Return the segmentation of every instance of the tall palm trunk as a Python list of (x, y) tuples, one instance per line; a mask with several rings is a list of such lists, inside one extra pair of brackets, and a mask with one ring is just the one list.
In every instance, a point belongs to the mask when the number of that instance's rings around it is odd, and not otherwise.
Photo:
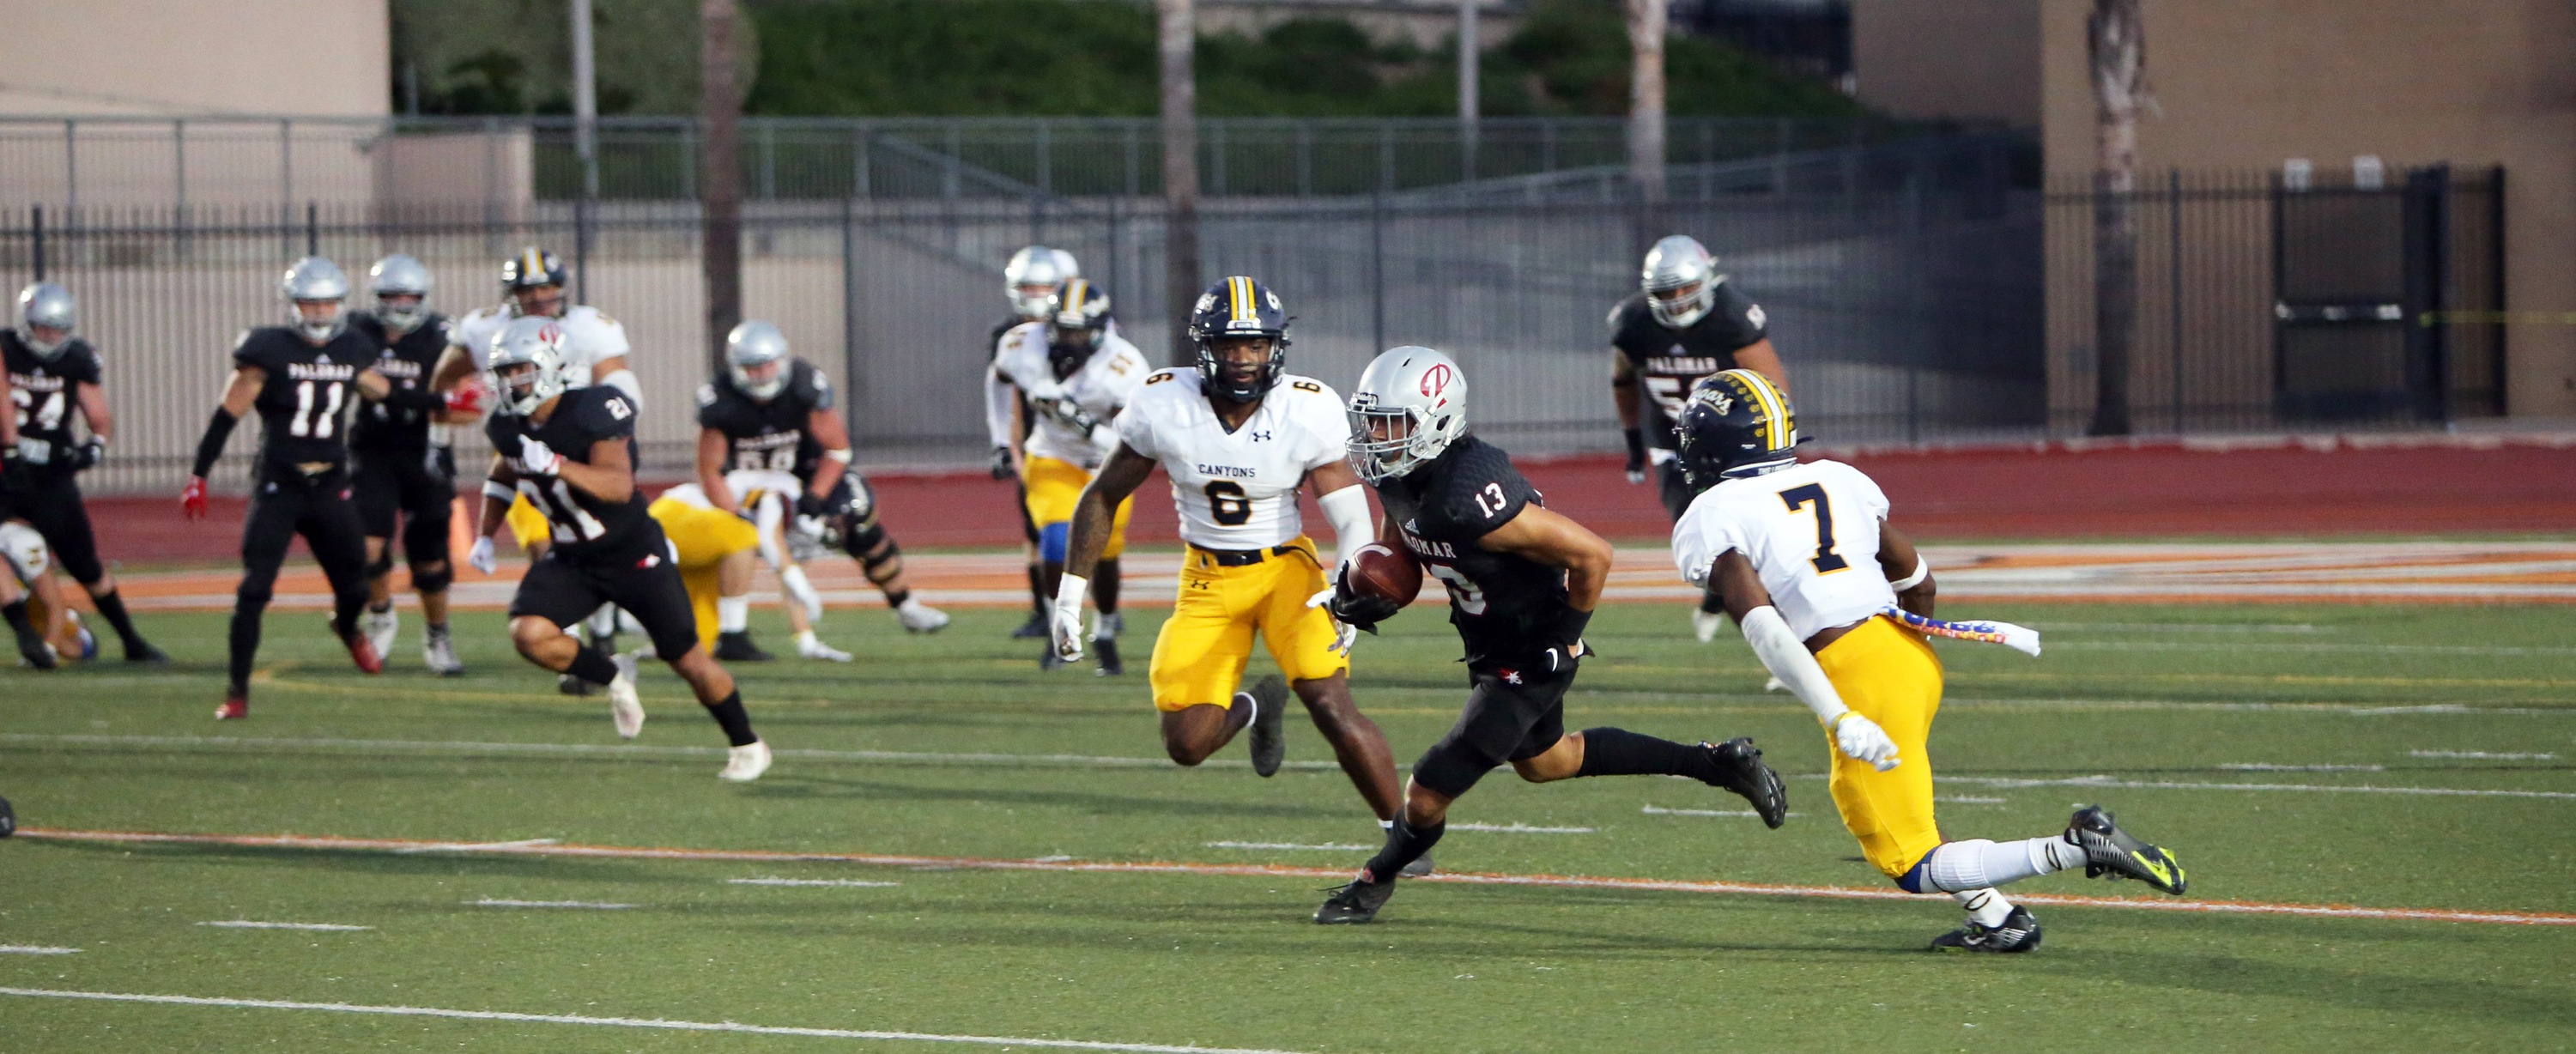
[(1187, 335), (1188, 317), (1200, 290), (1200, 254), (1195, 212), (1198, 198), (1194, 78), (1194, 10), (1192, 0), (1157, 0), (1162, 134), (1166, 213), (1166, 296), (1170, 328), (1168, 345), (1170, 361), (1176, 365), (1195, 363), (1195, 351)]
[(723, 341), (742, 316), (741, 244), (741, 184), (738, 160), (738, 124), (742, 95), (737, 85), (735, 39), (739, 16), (736, 0), (700, 0), (701, 62), (699, 185), (702, 214), (702, 251), (705, 298), (706, 353), (710, 370), (721, 369)]
[(2100, 436), (2128, 435), (2132, 430), (2129, 387), (2137, 318), (2137, 264), (2139, 239), (2136, 220), (2137, 112), (2143, 93), (2144, 48), (2140, 0), (2095, 0), (2087, 29), (2097, 116), (2097, 156), (2094, 183), (2096, 406), (2089, 434)]

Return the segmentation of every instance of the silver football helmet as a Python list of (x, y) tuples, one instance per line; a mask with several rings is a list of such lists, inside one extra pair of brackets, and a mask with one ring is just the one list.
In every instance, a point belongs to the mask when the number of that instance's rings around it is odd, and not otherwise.
[(559, 320), (542, 316), (524, 316), (511, 319), (494, 337), (486, 355), (486, 368), (491, 376), (491, 388), (498, 393), (502, 410), (525, 416), (566, 390), (562, 371), (564, 334)]
[[(377, 316), (395, 328), (406, 332), (417, 327), (426, 315), (425, 302), (432, 289), (432, 276), (424, 264), (407, 254), (392, 254), (377, 261), (369, 269), (370, 286), (377, 303)], [(387, 298), (397, 296), (415, 297), (409, 304), (397, 306), (386, 302)]]
[[(70, 293), (61, 286), (50, 282), (36, 282), (25, 287), (17, 297), (17, 334), (22, 342), (38, 356), (49, 360), (60, 354), (76, 324), (76, 302)], [(40, 340), (35, 331), (39, 327), (60, 331), (54, 340)]]
[(1716, 272), (1716, 261), (1698, 241), (1685, 235), (1672, 235), (1659, 240), (1644, 258), (1641, 281), (1653, 317), (1665, 327), (1683, 329), (1701, 320), (1715, 304), (1717, 286), (1726, 278)]
[[(726, 345), (727, 370), (735, 386), (756, 401), (765, 402), (775, 397), (785, 386), (789, 378), (790, 351), (787, 340), (775, 325), (767, 321), (749, 320), (734, 327), (728, 335)], [(774, 364), (775, 368), (766, 377), (756, 380), (750, 375), (753, 369)]]
[[(318, 343), (330, 340), (339, 333), (345, 324), (341, 309), (350, 291), (351, 284), (343, 271), (329, 259), (318, 256), (308, 256), (295, 261), (281, 278), (280, 290), (288, 303), (290, 322), (310, 340)], [(305, 315), (300, 304), (323, 302), (333, 304), (333, 310), (326, 321), (314, 321)]]
[(1046, 317), (1048, 297), (1064, 282), (1080, 277), (1078, 267), (1070, 253), (1038, 245), (1030, 245), (1016, 252), (1004, 269), (1006, 295), (1018, 316), (1028, 321)]
[(1467, 430), (1466, 409), (1467, 384), (1456, 362), (1444, 353), (1426, 347), (1404, 346), (1381, 353), (1365, 370), (1349, 396), (1347, 412), (1352, 432), (1347, 444), (1350, 465), (1366, 481), (1372, 484), (1407, 475), (1419, 466), (1442, 455)]

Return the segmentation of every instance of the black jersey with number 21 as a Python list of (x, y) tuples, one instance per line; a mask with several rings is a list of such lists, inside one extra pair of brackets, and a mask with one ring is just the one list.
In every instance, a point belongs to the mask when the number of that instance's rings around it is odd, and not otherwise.
[(1568, 595), (1562, 571), (1515, 554), (1490, 551), (1476, 545), (1479, 539), (1515, 519), (1528, 505), (1545, 503), (1500, 449), (1470, 434), (1455, 441), (1442, 455), (1405, 476), (1379, 483), (1377, 490), (1389, 517), (1400, 526), (1403, 541), (1426, 570), (1449, 591), (1452, 622), (1460, 631), (1468, 663), (1517, 663), (1554, 643), (1547, 636), (1567, 611)]
[(234, 352), (236, 366), (260, 369), (266, 377), (254, 404), (262, 419), (262, 470), (284, 470), (292, 476), (310, 476), (345, 465), (350, 418), (361, 400), (356, 375), (375, 361), (379, 351), (369, 338), (347, 327), (319, 346), (307, 340), (298, 329), (271, 325), (245, 331)]
[(523, 436), (532, 436), (565, 460), (589, 464), (595, 443), (606, 440), (624, 440), (631, 464), (635, 459), (635, 404), (614, 387), (602, 385), (568, 390), (559, 398), (550, 417), (542, 425), (523, 415), (494, 413), (487, 421), (486, 431), (494, 449), (518, 474), (517, 490), (548, 520), (552, 536), (552, 554), (563, 559), (627, 556), (659, 544), (660, 532), (647, 513), (647, 502), (640, 490), (631, 491), (624, 501), (609, 502), (572, 486), (558, 475), (532, 473), (521, 459)]

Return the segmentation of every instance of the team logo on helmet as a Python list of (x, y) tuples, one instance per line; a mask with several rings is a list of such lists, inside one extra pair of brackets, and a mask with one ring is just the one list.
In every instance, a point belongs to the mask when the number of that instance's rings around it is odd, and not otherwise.
[(1420, 390), (1425, 397), (1438, 398), (1449, 385), (1454, 373), (1446, 363), (1435, 363), (1425, 371), (1420, 382)]

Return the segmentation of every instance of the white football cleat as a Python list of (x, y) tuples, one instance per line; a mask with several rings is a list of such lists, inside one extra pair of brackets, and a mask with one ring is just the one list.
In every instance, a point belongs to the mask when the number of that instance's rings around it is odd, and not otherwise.
[(807, 659), (847, 663), (853, 661), (853, 657), (850, 653), (833, 648), (819, 641), (815, 634), (810, 630), (796, 636), (796, 644), (798, 655)]
[(903, 603), (894, 610), (895, 617), (906, 630), (913, 633), (934, 633), (948, 625), (951, 618), (940, 610), (923, 605), (917, 597), (907, 597)]
[(719, 778), (731, 782), (741, 783), (756, 780), (770, 767), (772, 759), (771, 751), (764, 741), (757, 740), (750, 744), (729, 748), (727, 765), (719, 774)]
[(459, 676), (465, 672), (465, 668), (455, 654), (450, 628), (433, 626), (426, 629), (423, 645), (423, 657), (425, 665), (432, 671), (443, 676)]
[(633, 655), (619, 654), (612, 658), (618, 672), (607, 688), (614, 723), (620, 738), (633, 739), (638, 736), (645, 719), (636, 687), (637, 664)]
[(1779, 692), (1788, 690), (1784, 682), (1774, 676), (1767, 679), (1763, 688), (1763, 692)]
[(396, 610), (390, 607), (383, 612), (363, 611), (358, 621), (359, 631), (368, 638), (378, 656), (390, 656), (398, 635), (399, 617)]
[(1694, 608), (1691, 614), (1691, 618), (1694, 634), (1697, 640), (1702, 643), (1712, 642), (1718, 631), (1724, 627), (1726, 620), (1725, 614), (1704, 612)]

